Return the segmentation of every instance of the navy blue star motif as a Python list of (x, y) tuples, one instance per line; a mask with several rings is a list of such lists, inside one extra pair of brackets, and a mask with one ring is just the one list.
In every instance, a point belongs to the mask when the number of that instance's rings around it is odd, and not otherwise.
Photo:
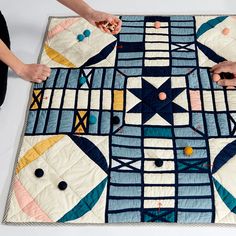
[[(129, 109), (128, 113), (142, 113), (142, 122), (145, 123), (150, 119), (156, 114), (158, 114), (164, 119), (171, 124), (173, 124), (173, 113), (186, 112), (186, 110), (182, 107), (174, 103), (173, 100), (185, 89), (183, 88), (171, 88), (171, 83), (170, 79), (169, 79), (158, 88), (155, 87), (144, 79), (142, 77), (142, 88), (138, 88), (130, 89), (128, 90), (132, 93), (141, 100), (141, 101), (130, 110)], [(167, 97), (164, 101), (160, 100), (158, 96), (160, 92), (162, 92), (166, 93)]]

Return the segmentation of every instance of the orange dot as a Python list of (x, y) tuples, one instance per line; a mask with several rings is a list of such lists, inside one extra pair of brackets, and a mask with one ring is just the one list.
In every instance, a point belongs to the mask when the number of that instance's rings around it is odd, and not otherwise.
[(161, 25), (160, 21), (156, 21), (154, 24), (155, 28), (158, 29), (162, 26)]
[(219, 74), (213, 74), (213, 80), (214, 82), (218, 82), (221, 78)]
[(228, 35), (230, 33), (230, 29), (226, 27), (226, 28), (223, 29), (222, 32), (223, 35)]
[(167, 97), (166, 93), (162, 92), (160, 92), (158, 96), (161, 101), (164, 101)]

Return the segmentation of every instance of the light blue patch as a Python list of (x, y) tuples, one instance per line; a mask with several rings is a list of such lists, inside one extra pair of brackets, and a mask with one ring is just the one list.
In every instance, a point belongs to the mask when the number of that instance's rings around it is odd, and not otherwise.
[(201, 84), (203, 89), (209, 89), (211, 88), (210, 83), (210, 79), (208, 75), (208, 73), (206, 69), (200, 69), (200, 74)]
[(112, 144), (119, 145), (131, 146), (135, 146), (140, 147), (141, 145), (141, 139), (139, 138), (132, 138), (126, 137), (116, 136), (112, 136)]
[(36, 133), (43, 133), (44, 128), (45, 126), (45, 122), (47, 114), (47, 110), (40, 110), (39, 115), (37, 126), (36, 131)]
[(191, 16), (184, 15), (186, 16), (182, 15), (177, 15), (175, 16), (171, 16), (170, 19), (172, 21), (192, 21), (195, 19)]
[(204, 133), (204, 131), (203, 118), (202, 113), (198, 112), (193, 112), (192, 115), (192, 122), (193, 126), (203, 133)]
[(126, 15), (128, 16), (122, 16), (121, 19), (125, 21), (144, 21), (144, 16), (130, 16)]
[(112, 156), (120, 157), (135, 158), (140, 158), (142, 157), (142, 153), (140, 149), (139, 148), (117, 147), (112, 147)]
[(123, 122), (123, 113), (121, 112), (113, 112), (113, 116), (115, 116), (119, 117), (120, 121), (120, 123), (119, 124), (115, 124), (113, 125), (112, 123), (113, 130), (112, 128), (113, 132), (115, 131), (122, 126)]
[(133, 59), (138, 58), (142, 58), (144, 53), (142, 52), (121, 52), (123, 53), (118, 53), (118, 59), (128, 59), (132, 58)]
[(173, 76), (180, 75), (184, 75), (189, 73), (189, 70), (192, 68), (186, 68), (172, 67), (172, 73), (171, 71), (172, 75)]
[(139, 66), (141, 67), (143, 63), (142, 64), (142, 60), (118, 60), (118, 66), (122, 67), (126, 67)]
[(26, 129), (26, 133), (31, 134), (33, 131), (35, 123), (36, 115), (37, 115), (37, 111), (29, 111), (27, 125)]
[(196, 66), (196, 60), (193, 59), (193, 60), (176, 59), (172, 59), (172, 65), (175, 66)]
[[(110, 88), (112, 87), (113, 77), (114, 69), (106, 69), (105, 77), (104, 86), (102, 87), (106, 88)], [(94, 78), (95, 80), (95, 77)]]
[(119, 35), (120, 41), (121, 42), (142, 42), (143, 40), (143, 35), (141, 34), (121, 34)]
[(220, 131), (221, 135), (229, 135), (229, 131), (228, 122), (227, 115), (223, 113), (221, 114), (217, 114), (219, 127), (220, 127)]
[(124, 135), (125, 137), (125, 135), (134, 136), (141, 136), (141, 128), (139, 127), (127, 126), (123, 126), (121, 131), (123, 132), (119, 132), (120, 135)]
[(178, 183), (181, 184), (195, 183), (199, 184), (204, 183), (210, 183), (209, 176), (208, 174), (202, 173), (179, 173), (178, 176)]
[(141, 220), (141, 215), (140, 211), (131, 211), (127, 212), (112, 214), (108, 214), (108, 222), (111, 223), (123, 223), (121, 222), (125, 223), (130, 222), (131, 224), (131, 222), (135, 223), (136, 222), (140, 222)]
[(120, 68), (118, 69), (126, 75), (129, 76), (141, 76), (142, 74), (142, 69), (140, 68), (124, 68), (126, 69), (122, 68)]
[(68, 72), (68, 69), (60, 69), (60, 72), (57, 78), (57, 79), (56, 83), (55, 88), (63, 88), (65, 87), (65, 83)]
[(206, 119), (208, 134), (208, 136), (217, 136), (218, 134), (217, 135), (217, 130), (215, 121), (215, 117), (214, 114), (206, 113), (205, 115)]
[(104, 112), (106, 111), (102, 112), (101, 119), (101, 132), (102, 134), (106, 134), (110, 132), (110, 124), (111, 116), (110, 112)]
[(172, 53), (171, 51), (172, 57), (183, 58), (194, 58), (195, 60), (196, 57), (196, 53), (194, 52), (183, 52), (179, 51), (181, 52), (177, 51), (172, 51)]
[(212, 200), (209, 198), (205, 199), (179, 199), (178, 202), (178, 208), (185, 209), (212, 209)]
[(112, 196), (120, 196), (124, 197), (127, 196), (132, 197), (130, 196), (135, 197), (141, 196), (142, 190), (142, 188), (141, 187), (133, 186), (112, 186), (111, 184), (109, 191), (109, 195)]
[(174, 128), (174, 132), (176, 137), (200, 137), (202, 136), (191, 128), (189, 127), (185, 127), (183, 128)]
[(212, 217), (212, 213), (210, 212), (178, 212), (178, 223), (211, 223)]
[(186, 27), (184, 26), (190, 27), (194, 27), (194, 22), (190, 22), (192, 21), (188, 22), (170, 22), (171, 27)]
[[(45, 88), (52, 88), (54, 83), (55, 78), (57, 71), (57, 69), (51, 69), (51, 73), (49, 77), (46, 81), (45, 84)], [(40, 83), (40, 88), (42, 88), (42, 86)], [(37, 88), (39, 88), (38, 85)]]
[(195, 197), (200, 196), (210, 196), (211, 194), (211, 189), (210, 185), (208, 186), (179, 186), (178, 189), (178, 196), (197, 196)]
[(196, 140), (192, 139), (187, 139), (189, 140), (183, 139), (175, 139), (176, 147), (178, 147), (183, 148), (187, 146), (196, 147), (205, 147), (206, 145), (206, 144), (205, 140), (201, 139), (203, 140), (195, 139)]
[(114, 88), (117, 89), (123, 89), (124, 87), (125, 80), (125, 76), (121, 74), (118, 72), (116, 72), (115, 81), (115, 83)]
[(72, 130), (73, 121), (74, 115), (74, 111), (69, 111), (63, 110), (61, 114), (61, 118), (60, 123), (59, 132), (71, 132)]
[(129, 22), (123, 21), (122, 24), (122, 26), (130, 26), (130, 27), (134, 26), (139, 27), (143, 27), (144, 26), (144, 22)]
[(132, 184), (141, 183), (141, 174), (132, 172), (119, 172), (111, 171), (110, 176), (110, 182), (113, 183), (123, 184), (127, 183), (128, 184)]
[(144, 28), (142, 27), (138, 28), (126, 27), (122, 27), (121, 32), (120, 31), (121, 35), (123, 33), (139, 33), (143, 34), (144, 32)]
[[(92, 86), (92, 88), (101, 88), (102, 82), (103, 69), (95, 69), (93, 77)], [(111, 80), (112, 82), (112, 79)]]
[(194, 36), (171, 36), (171, 41), (175, 43), (193, 43), (195, 39)]
[(55, 133), (56, 131), (58, 119), (59, 111), (57, 110), (51, 110), (49, 114), (49, 119), (47, 125), (46, 133)]
[(96, 117), (96, 123), (94, 124), (89, 124), (88, 122), (89, 128), (89, 132), (90, 134), (94, 134), (98, 133), (98, 123), (99, 119), (98, 121), (99, 112), (97, 111), (90, 111), (90, 116), (92, 116)]
[[(207, 151), (204, 149), (194, 149), (194, 151), (192, 155), (191, 154), (191, 158), (197, 158), (201, 159), (203, 158), (207, 158)], [(177, 155), (178, 159), (186, 159), (186, 155), (184, 154), (183, 150), (177, 150)], [(191, 145), (186, 145), (189, 146)]]
[(67, 85), (67, 88), (77, 88), (79, 77), (80, 70), (78, 69), (74, 70), (71, 70), (70, 73)]
[(194, 34), (194, 29), (192, 28), (171, 28), (171, 34), (180, 35), (189, 35)]
[(141, 200), (129, 199), (125, 200), (121, 199), (123, 200), (114, 200), (110, 199), (109, 201), (108, 208), (109, 211), (116, 210), (126, 209), (139, 208), (141, 207)]
[(190, 73), (187, 77), (188, 78), (189, 88), (199, 88), (198, 74), (196, 69)]

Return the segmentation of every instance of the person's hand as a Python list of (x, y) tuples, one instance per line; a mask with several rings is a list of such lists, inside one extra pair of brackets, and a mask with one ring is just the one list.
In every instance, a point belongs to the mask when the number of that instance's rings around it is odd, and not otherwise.
[(212, 67), (211, 72), (213, 73), (213, 77), (220, 74), (221, 73), (231, 73), (233, 77), (233, 79), (220, 79), (217, 83), (222, 86), (226, 86), (230, 87), (232, 86), (236, 86), (236, 62), (226, 61), (224, 61)]
[(50, 68), (45, 65), (37, 64), (23, 64), (17, 74), (23, 79), (27, 81), (38, 83), (40, 83), (44, 81), (50, 76), (50, 72), (51, 72)]
[[(122, 21), (117, 17), (107, 13), (94, 10), (85, 16), (85, 18), (86, 20), (93, 25), (98, 27), (101, 31), (108, 33), (114, 34), (114, 35), (119, 33), (121, 29)], [(107, 22), (113, 25), (115, 25), (115, 29), (112, 31), (111, 31), (105, 27), (105, 22)]]

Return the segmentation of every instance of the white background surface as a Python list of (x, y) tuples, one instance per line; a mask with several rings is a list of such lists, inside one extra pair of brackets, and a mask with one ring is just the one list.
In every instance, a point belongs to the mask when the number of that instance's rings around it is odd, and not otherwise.
[[(31, 63), (36, 62), (39, 53), (48, 16), (53, 15), (73, 15), (74, 13), (62, 6), (54, 0), (0, 0), (0, 9), (5, 16), (7, 20), (11, 38), (13, 51), (23, 60), (27, 63)], [(8, 83), (8, 89), (6, 99), (4, 104), (0, 111), (0, 221), (2, 218), (6, 201), (16, 153), (22, 130), (30, 86), (30, 83), (24, 81), (16, 77), (10, 72)], [(29, 234), (45, 236), (52, 235), (77, 235), (90, 236), (95, 235), (99, 236), (111, 235), (115, 236), (128, 234), (137, 236), (141, 235), (180, 236), (199, 235), (203, 236), (208, 235), (236, 235), (236, 227), (203, 226), (199, 227), (193, 226), (158, 225), (154, 226), (72, 226), (63, 227), (39, 226), (8, 226), (0, 224), (0, 235), (16, 235), (21, 236)], [(236, 0), (116, 0), (88, 0), (87, 2), (97, 9), (114, 13), (133, 14), (215, 14), (236, 14)]]

